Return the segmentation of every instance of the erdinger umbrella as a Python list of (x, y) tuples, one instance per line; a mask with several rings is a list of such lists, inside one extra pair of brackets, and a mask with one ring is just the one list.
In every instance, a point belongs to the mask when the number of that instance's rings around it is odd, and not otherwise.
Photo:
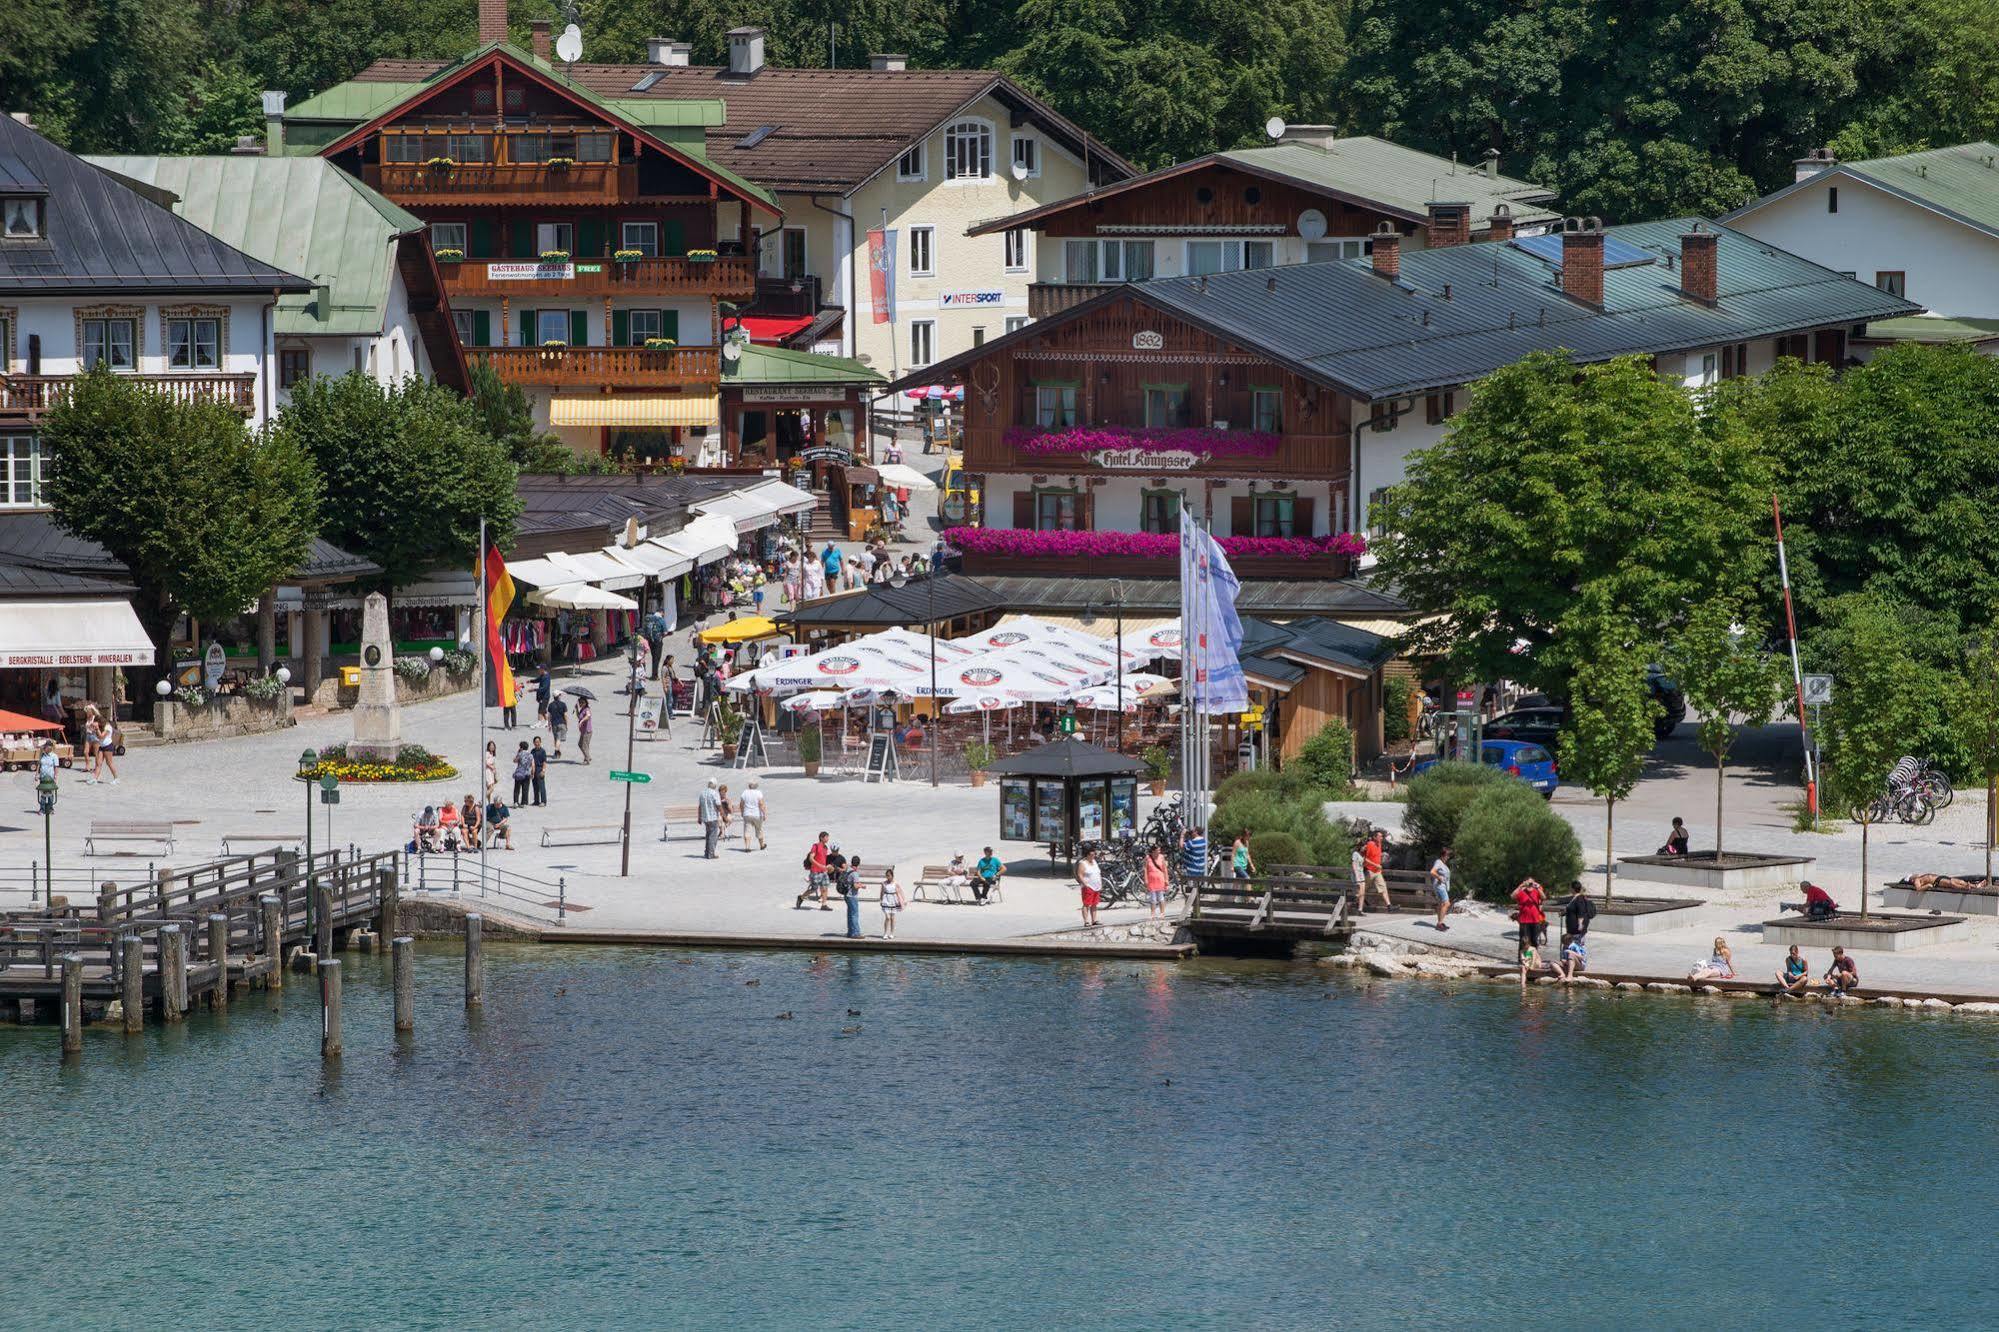
[(837, 691), (820, 690), (794, 695), (782, 701), (781, 706), (792, 712), (825, 711), (845, 706), (845, 696)]

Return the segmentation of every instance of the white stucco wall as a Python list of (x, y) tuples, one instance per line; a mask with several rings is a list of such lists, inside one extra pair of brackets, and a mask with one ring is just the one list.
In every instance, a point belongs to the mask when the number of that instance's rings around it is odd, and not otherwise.
[[(139, 323), (135, 373), (149, 376), (184, 375), (193, 378), (218, 374), (253, 374), (259, 376), (251, 425), (261, 424), (269, 407), (265, 396), (274, 379), (263, 377), (270, 298), (132, 297), (38, 298), (0, 291), (0, 310), (12, 309), (17, 327), (10, 333), (9, 373), (27, 374), (32, 338), (40, 337), (40, 374), (48, 376), (74, 375), (84, 369), (77, 311), (115, 308), (120, 318), (130, 309)], [(190, 306), (227, 313), (218, 366), (213, 369), (182, 371), (169, 370), (162, 310)]]
[[(1216, 536), (1251, 535), (1231, 531), (1232, 498), (1249, 494), (1249, 481), (1237, 479), (1210, 490), (1204, 478), (1168, 477), (1163, 488), (1150, 484), (1153, 478), (1130, 474), (1106, 476), (1103, 484), (1091, 488), (1094, 530), (1135, 532), (1141, 530), (1142, 492), (1158, 489), (1176, 490), (1194, 511), (1210, 519)], [(1012, 529), (1014, 496), (1036, 489), (1031, 474), (988, 474), (984, 490), (986, 527)], [(1338, 489), (1321, 480), (1287, 483), (1297, 495), (1313, 502), (1311, 531), (1296, 534), (1322, 536), (1341, 529), (1336, 512), (1331, 514)], [(1042, 489), (1063, 489), (1072, 478), (1080, 489), (1089, 478), (1049, 476)], [(1260, 480), (1258, 490), (1268, 494), (1273, 483)]]
[[(1965, 318), (1999, 318), (1999, 240), (1857, 179), (1836, 173), (1823, 173), (1792, 194), (1760, 204), (1729, 222), (1731, 227), (1831, 269), (1852, 274), (1871, 285), (1881, 271), (1900, 271), (1906, 274), (1905, 296), (1937, 314)], [(1838, 212), (1828, 212), (1828, 189), (1838, 189)]]

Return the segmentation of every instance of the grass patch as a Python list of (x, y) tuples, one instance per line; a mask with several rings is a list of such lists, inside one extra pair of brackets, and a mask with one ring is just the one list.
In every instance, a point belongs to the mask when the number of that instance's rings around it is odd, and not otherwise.
[(1780, 807), (1792, 815), (1792, 831), (1804, 833), (1816, 833), (1822, 835), (1837, 835), (1841, 821), (1821, 813), (1816, 828), (1807, 801), (1799, 801), (1783, 803)]

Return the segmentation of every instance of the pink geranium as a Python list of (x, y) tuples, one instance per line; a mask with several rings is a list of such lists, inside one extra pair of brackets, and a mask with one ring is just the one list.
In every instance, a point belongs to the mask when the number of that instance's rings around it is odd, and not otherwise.
[[(1018, 558), (1085, 558), (1124, 557), (1150, 559), (1177, 559), (1179, 539), (1173, 534), (1106, 531), (1051, 531), (958, 527), (945, 530), (945, 540), (967, 553), (997, 555)], [(1229, 557), (1307, 561), (1330, 556), (1357, 558), (1367, 550), (1364, 537), (1350, 533), (1321, 537), (1222, 537), (1218, 542)]]
[(1144, 428), (1115, 426), (1077, 426), (1061, 428), (1012, 427), (1005, 432), (1004, 442), (1018, 452), (1029, 454), (1083, 454), (1105, 451), (1139, 450), (1152, 453), (1185, 452), (1204, 457), (1272, 457), (1279, 451), (1282, 438), (1275, 433), (1251, 430), (1221, 430), (1205, 427)]

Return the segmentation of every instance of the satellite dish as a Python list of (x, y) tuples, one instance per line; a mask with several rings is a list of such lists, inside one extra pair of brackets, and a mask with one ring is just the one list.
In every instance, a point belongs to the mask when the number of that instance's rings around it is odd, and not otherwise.
[(1010, 170), (1013, 177), (1016, 181), (1021, 181), (1026, 179), (1028, 175), (1028, 168), (1022, 163), (1018, 162), (1014, 162), (1011, 166)]
[(1321, 210), (1308, 208), (1299, 214), (1296, 224), (1298, 233), (1306, 242), (1317, 242), (1325, 237), (1328, 227), (1327, 219)]
[(724, 341), (721, 350), (722, 359), (734, 365), (742, 357), (742, 348), (740, 343), (732, 338)]
[(571, 22), (556, 40), (555, 51), (558, 57), (566, 63), (572, 63), (579, 59), (582, 52), (582, 38), (579, 26)]
[(1272, 117), (1266, 122), (1265, 131), (1268, 137), (1273, 140), (1281, 140), (1287, 129), (1285, 121), (1279, 117)]

